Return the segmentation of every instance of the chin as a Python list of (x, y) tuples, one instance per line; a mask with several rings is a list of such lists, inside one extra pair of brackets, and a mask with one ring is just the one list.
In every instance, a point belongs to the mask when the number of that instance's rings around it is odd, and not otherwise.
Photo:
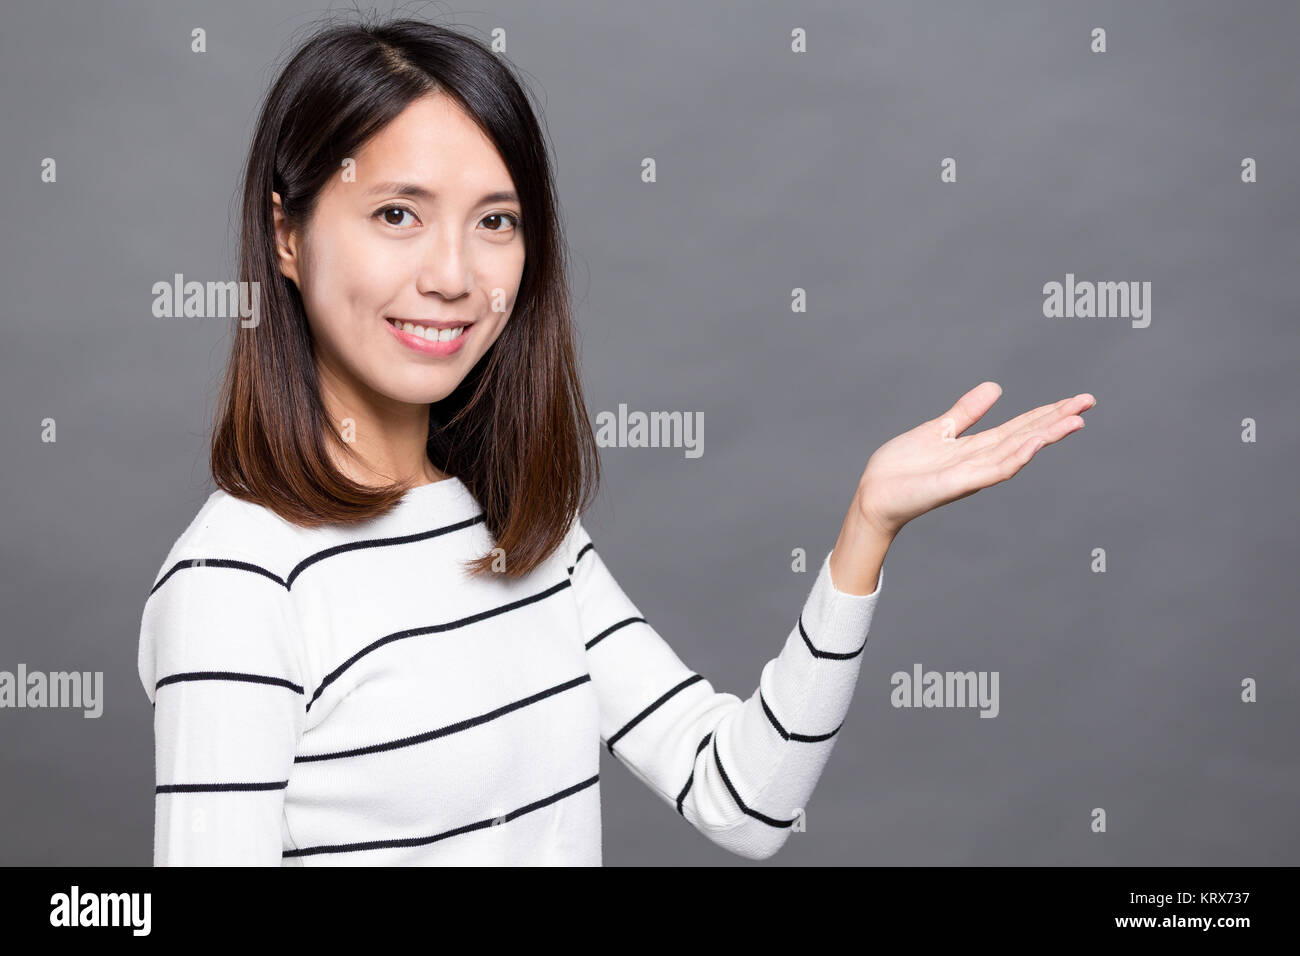
[(451, 395), (459, 381), (448, 383), (444, 386), (413, 389), (398, 396), (394, 396), (395, 400), (414, 405), (429, 404), (439, 402)]

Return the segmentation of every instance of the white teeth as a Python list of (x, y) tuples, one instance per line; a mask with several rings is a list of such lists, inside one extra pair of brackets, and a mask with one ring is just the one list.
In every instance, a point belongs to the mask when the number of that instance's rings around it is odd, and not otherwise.
[(449, 341), (462, 335), (467, 327), (457, 327), (452, 329), (440, 330), (430, 327), (422, 326), (409, 322), (402, 323), (389, 319), (389, 323), (403, 331), (423, 338), (428, 341), (439, 342)]

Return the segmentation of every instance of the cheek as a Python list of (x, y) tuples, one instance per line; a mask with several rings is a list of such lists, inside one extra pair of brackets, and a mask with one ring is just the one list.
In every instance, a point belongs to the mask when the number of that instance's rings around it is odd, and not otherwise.
[(520, 285), (524, 263), (523, 247), (516, 253), (508, 256), (503, 255), (491, 263), (486, 275), (482, 277), (487, 294), (487, 308), (494, 311), (499, 304), (501, 311), (497, 319), (502, 320), (513, 313)]
[(369, 323), (361, 321), (381, 316), (399, 292), (405, 274), (401, 257), (372, 243), (357, 240), (347, 241), (334, 240), (319, 244), (311, 250), (309, 274), (304, 298), (312, 315), (319, 317), (328, 337), (338, 340), (353, 338), (363, 333)]

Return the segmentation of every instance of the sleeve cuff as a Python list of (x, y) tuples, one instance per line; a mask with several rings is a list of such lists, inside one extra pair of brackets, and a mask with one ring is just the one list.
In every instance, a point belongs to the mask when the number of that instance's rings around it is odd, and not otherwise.
[(805, 606), (801, 621), (807, 638), (816, 650), (837, 653), (849, 653), (858, 651), (865, 643), (878, 598), (882, 590), (884, 562), (881, 567), (874, 590), (868, 595), (856, 595), (841, 591), (834, 584), (830, 571), (828, 551), (820, 567), (817, 578)]

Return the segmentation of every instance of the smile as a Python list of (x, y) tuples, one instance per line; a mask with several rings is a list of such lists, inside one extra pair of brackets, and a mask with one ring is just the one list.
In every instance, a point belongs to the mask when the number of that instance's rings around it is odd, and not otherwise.
[(457, 338), (464, 333), (468, 326), (459, 326), (449, 329), (439, 329), (410, 322), (402, 322), (392, 319), (388, 319), (389, 324), (395, 328), (408, 334), (420, 336), (429, 341), (437, 341), (446, 342)]
[(464, 344), (470, 325), (466, 324), (444, 329), (409, 321), (396, 320), (389, 318), (386, 323), (398, 341), (415, 351), (434, 356), (449, 356), (458, 351)]

